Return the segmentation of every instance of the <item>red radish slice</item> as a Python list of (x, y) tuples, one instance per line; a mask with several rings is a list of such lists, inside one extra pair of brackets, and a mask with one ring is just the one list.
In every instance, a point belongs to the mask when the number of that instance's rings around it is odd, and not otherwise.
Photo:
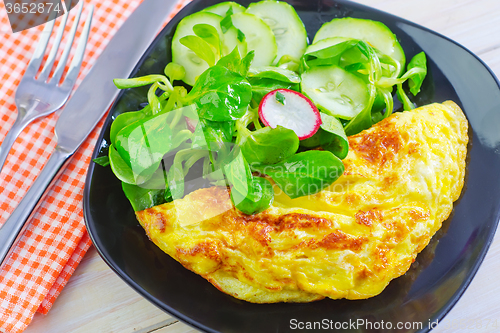
[(263, 97), (259, 106), (259, 117), (265, 125), (274, 128), (279, 125), (292, 130), (296, 133), (299, 139), (302, 140), (310, 137), (316, 133), (322, 123), (319, 111), (315, 105), (309, 99), (299, 92), (287, 89), (278, 89), (270, 92)]

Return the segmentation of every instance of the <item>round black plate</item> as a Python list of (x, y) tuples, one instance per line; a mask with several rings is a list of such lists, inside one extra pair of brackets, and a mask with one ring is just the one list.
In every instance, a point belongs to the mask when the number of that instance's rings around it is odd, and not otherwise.
[[(288, 1), (294, 6), (306, 26), (310, 41), (321, 25), (335, 17), (348, 16), (378, 20), (386, 24), (399, 38), (408, 59), (422, 50), (427, 53), (429, 73), (420, 94), (414, 101), (419, 105), (451, 99), (462, 107), (470, 122), (467, 179), (461, 198), (457, 201), (452, 215), (405, 275), (391, 282), (384, 292), (372, 299), (353, 301), (328, 299), (306, 304), (253, 304), (238, 300), (222, 293), (202, 278), (184, 268), (149, 241), (144, 231), (136, 220), (132, 208), (122, 192), (120, 183), (109, 169), (90, 163), (84, 195), (85, 218), (90, 235), (101, 256), (118, 275), (137, 291), (160, 308), (198, 329), (213, 332), (282, 332), (293, 331), (309, 322), (320, 322), (323, 328), (339, 328), (343, 325), (342, 331), (369, 332), (401, 332), (428, 331), (429, 323), (441, 319), (453, 306), (469, 284), (483, 259), (491, 242), (499, 219), (500, 193), (500, 137), (497, 132), (500, 127), (500, 91), (498, 81), (488, 68), (473, 54), (454, 42), (429, 30), (397, 17), (352, 2), (324, 0), (314, 1)], [(134, 70), (133, 76), (162, 72), (171, 57), (170, 42), (177, 23), (185, 16), (219, 2), (215, 0), (194, 0), (169, 23), (154, 41)], [(110, 111), (94, 153), (94, 159), (100, 149), (109, 139), (109, 129), (113, 116), (128, 110), (137, 110), (146, 100), (146, 91), (139, 89), (123, 91)], [(240, 0), (241, 5), (248, 5), (250, 1)], [(403, 328), (397, 329), (398, 323), (403, 323)]]

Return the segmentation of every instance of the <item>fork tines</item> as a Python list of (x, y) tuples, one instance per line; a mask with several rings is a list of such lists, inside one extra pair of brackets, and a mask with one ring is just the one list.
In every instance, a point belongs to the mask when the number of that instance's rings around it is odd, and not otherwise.
[[(90, 28), (91, 20), (93, 12), (93, 5), (91, 5), (75, 52), (66, 76), (62, 84), (72, 86), (75, 82), (78, 75), (83, 58)], [(83, 7), (83, 0), (81, 0), (76, 13), (64, 50), (59, 60), (58, 65), (50, 79), (50, 83), (56, 85), (58, 84), (65, 69), (66, 65), (76, 32), (82, 11)], [(29, 75), (33, 77), (37, 74), (41, 64), (55, 23), (55, 19), (47, 23), (40, 37), (38, 44), (31, 60), (27, 68), (25, 75)], [(48, 57), (42, 70), (37, 79), (45, 82), (49, 80), (49, 76), (56, 58), (59, 47), (67, 21), (68, 11), (63, 16)]]

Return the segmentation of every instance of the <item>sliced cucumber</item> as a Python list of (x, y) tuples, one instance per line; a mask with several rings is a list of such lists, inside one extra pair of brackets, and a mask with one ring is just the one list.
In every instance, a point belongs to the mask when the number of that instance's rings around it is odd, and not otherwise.
[(222, 50), (223, 56), (228, 54), (232, 52), (236, 46), (238, 49), (241, 57), (244, 57), (247, 53), (247, 44), (245, 40), (240, 41), (238, 38), (238, 30), (234, 27), (230, 27), (223, 35), (222, 46)]
[(246, 12), (257, 16), (263, 20), (271, 29), (275, 37), (278, 48), (278, 52), (273, 64), (277, 64), (283, 55), (287, 55), (297, 59), (301, 58), (307, 46), (307, 33), (303, 23), (293, 7), (286, 2), (272, 1), (263, 1), (250, 4)]
[[(319, 41), (313, 44), (308, 46), (305, 53), (306, 63), (308, 63), (308, 55), (315, 57), (324, 57), (329, 54), (329, 59), (320, 65), (332, 64), (333, 65), (339, 65), (340, 67), (345, 68), (349, 65), (364, 62), (368, 60), (358, 48), (351, 46), (359, 42), (359, 40), (345, 37), (331, 37)], [(344, 42), (344, 46), (340, 45)], [(330, 48), (333, 49), (326, 50)]]
[(350, 119), (356, 116), (366, 106), (369, 101), (369, 92), (368, 87), (364, 81), (356, 75), (352, 74), (337, 66), (323, 66), (313, 67), (309, 69), (301, 75), (302, 81), (301, 86), (302, 92), (310, 98), (320, 109), (333, 116), (345, 119)]
[(186, 17), (180, 21), (178, 25), (172, 40), (172, 61), (184, 67), (185, 71), (185, 76), (183, 80), (186, 83), (190, 85), (194, 85), (196, 78), (204, 72), (209, 66), (205, 61), (200, 58), (191, 50), (180, 43), (179, 41), (183, 36), (194, 35), (193, 28), (194, 25), (203, 23), (211, 25), (216, 28), (220, 36), (222, 36), (222, 32), (220, 26), (221, 16), (207, 12), (197, 12)]
[(251, 67), (257, 67), (271, 65), (276, 57), (277, 53), (277, 46), (275, 37), (271, 30), (261, 19), (254, 15), (245, 12), (241, 12), (232, 15), (231, 18), (233, 25), (244, 33), (248, 52), (255, 51), (255, 55), (251, 65)]
[(244, 12), (246, 8), (237, 3), (233, 2), (223, 2), (206, 8), (201, 11), (206, 12), (214, 13), (223, 17), (225, 16), (230, 7), (232, 7), (233, 13)]
[(400, 74), (404, 71), (405, 61), (405, 56), (403, 50), (396, 37), (387, 26), (380, 22), (366, 19), (352, 18), (338, 18), (324, 24), (319, 30), (314, 37), (313, 44), (324, 39), (332, 37), (344, 37), (362, 40), (374, 47), (384, 54), (392, 58), (400, 63)]
[[(222, 56), (226, 55), (233, 51), (235, 47), (238, 47), (239, 52), (242, 57), (247, 54), (247, 45), (245, 41), (240, 41), (238, 38), (238, 31), (235, 27), (231, 27), (223, 34), (222, 43)], [(223, 2), (206, 8), (201, 11), (208, 12), (219, 15), (223, 18), (225, 17), (229, 9), (232, 8), (232, 12), (235, 13), (243, 12), (247, 9), (245, 7), (235, 2), (230, 1), (228, 2)]]
[(346, 41), (351, 39), (352, 38), (342, 37), (330, 37), (332, 38), (328, 38), (320, 40), (308, 46), (307, 46), (306, 50), (303, 54), (309, 54), (332, 46)]
[(232, 27), (223, 35), (220, 25), (222, 17), (216, 14), (204, 11), (195, 13), (184, 18), (178, 25), (172, 40), (172, 61), (184, 67), (186, 73), (183, 81), (187, 84), (194, 85), (196, 78), (204, 72), (209, 66), (206, 62), (199, 57), (191, 50), (179, 42), (180, 38), (190, 35), (194, 35), (193, 27), (197, 24), (208, 24), (214, 27), (218, 31), (222, 46), (221, 54), (215, 54), (216, 61), (221, 57), (230, 53), (237, 46), (242, 56), (246, 55), (247, 50), (246, 41), (238, 41), (238, 33), (236, 28)]

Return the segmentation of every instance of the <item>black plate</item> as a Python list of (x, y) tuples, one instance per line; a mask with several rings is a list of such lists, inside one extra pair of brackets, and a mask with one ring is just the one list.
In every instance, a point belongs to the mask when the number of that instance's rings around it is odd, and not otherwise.
[[(401, 332), (428, 331), (429, 323), (442, 319), (457, 301), (472, 279), (484, 257), (493, 237), (499, 219), (500, 193), (500, 151), (500, 138), (497, 132), (500, 127), (500, 93), (498, 81), (488, 68), (473, 54), (454, 42), (434, 32), (397, 17), (352, 2), (327, 0), (313, 1), (290, 1), (306, 25), (310, 41), (321, 25), (335, 17), (348, 16), (373, 19), (383, 22), (397, 35), (408, 58), (423, 50), (428, 55), (429, 73), (423, 85), (423, 90), (415, 101), (419, 105), (451, 99), (461, 106), (469, 119), (471, 143), (468, 148), (468, 174), (462, 196), (456, 204), (452, 215), (405, 275), (391, 282), (384, 292), (369, 300), (353, 301), (328, 299), (307, 304), (251, 304), (231, 297), (219, 291), (202, 278), (184, 268), (149, 241), (144, 231), (136, 220), (132, 208), (122, 192), (120, 184), (109, 169), (90, 164), (84, 195), (85, 217), (89, 233), (101, 256), (115, 272), (133, 288), (157, 306), (198, 329), (213, 332), (280, 332), (293, 331), (294, 324), (319, 321), (326, 325), (344, 324), (344, 331), (369, 332), (396, 331)], [(169, 44), (177, 23), (185, 16), (219, 2), (215, 0), (194, 0), (169, 23), (154, 41), (135, 69), (134, 76), (161, 72), (171, 57)], [(107, 118), (93, 157), (109, 139), (109, 128), (113, 116), (127, 110), (137, 110), (145, 100), (145, 91), (135, 89), (122, 92)], [(370, 321), (372, 325), (360, 325), (357, 330), (345, 326), (358, 320)], [(406, 323), (407, 328), (396, 329), (398, 322)], [(413, 322), (421, 322), (423, 327), (414, 326)], [(237, 1), (246, 6), (250, 1)]]

